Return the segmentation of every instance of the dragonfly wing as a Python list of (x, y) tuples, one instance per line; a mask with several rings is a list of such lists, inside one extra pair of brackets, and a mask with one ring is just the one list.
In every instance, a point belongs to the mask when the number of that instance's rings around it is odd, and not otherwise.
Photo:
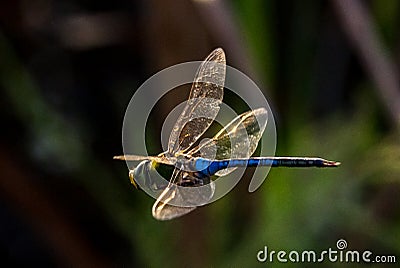
[[(189, 98), (170, 135), (168, 145), (168, 151), (169, 155), (181, 154), (188, 150), (209, 127), (218, 113), (223, 97), (223, 90), (225, 78), (226, 66), (225, 54), (220, 48), (213, 51), (203, 62), (197, 71), (191, 90)], [(206, 204), (213, 196), (215, 189), (215, 185), (207, 177), (205, 181), (194, 176), (191, 173), (175, 168), (168, 186), (164, 190), (153, 205), (152, 211), (153, 217), (159, 220), (166, 220), (178, 217), (188, 213), (196, 208), (197, 206)]]
[[(225, 159), (248, 158), (253, 154), (264, 131), (267, 123), (268, 115), (266, 108), (260, 108), (258, 109), (246, 112), (238, 116), (234, 119), (224, 128), (216, 134), (213, 138), (191, 150), (188, 154), (197, 157), (203, 157), (203, 158), (220, 160)], [(216, 175), (221, 176), (226, 175), (234, 170), (236, 168), (229, 168), (217, 172)]]
[[(152, 208), (152, 213), (153, 217), (159, 220), (167, 220), (182, 216), (192, 211), (197, 207), (208, 203), (214, 195), (215, 189), (215, 183), (209, 180), (210, 179), (202, 180), (193, 176), (189, 173), (175, 168), (173, 175), (173, 179), (157, 199)], [(178, 183), (174, 182), (178, 181)]]
[(155, 202), (152, 209), (152, 214), (154, 218), (161, 221), (164, 220), (170, 220), (184, 215), (196, 209), (196, 207), (181, 207), (169, 205), (161, 202)]
[(225, 78), (226, 66), (225, 53), (220, 47), (211, 53), (203, 62), (197, 71), (191, 90), (189, 98), (183, 111), (174, 126), (169, 138), (168, 151), (172, 156), (178, 152), (183, 153), (203, 134), (213, 121), (218, 113), (223, 96), (223, 90)]
[(174, 158), (167, 158), (163, 156), (149, 156), (131, 155), (118, 155), (120, 156), (115, 156), (112, 158), (118, 160), (133, 161), (137, 161), (150, 160), (155, 161), (159, 163), (171, 165), (174, 165), (176, 161), (176, 159)]
[(177, 185), (170, 183), (155, 202), (152, 208), (152, 214), (155, 219), (160, 220), (168, 220), (179, 217), (193, 211), (197, 207), (184, 207), (174, 206), (167, 203), (171, 202), (176, 197), (178, 190)]

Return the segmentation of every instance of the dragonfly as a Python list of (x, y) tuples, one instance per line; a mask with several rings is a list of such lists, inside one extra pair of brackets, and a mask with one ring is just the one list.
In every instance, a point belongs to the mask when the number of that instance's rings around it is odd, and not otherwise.
[[(132, 184), (138, 189), (138, 181), (143, 182), (154, 190), (160, 190), (159, 195), (152, 208), (152, 216), (158, 220), (168, 220), (182, 216), (211, 200), (215, 192), (215, 178), (227, 175), (237, 168), (264, 166), (277, 167), (339, 167), (340, 162), (327, 160), (317, 157), (251, 157), (255, 151), (266, 127), (268, 111), (263, 107), (246, 112), (236, 117), (212, 138), (203, 143), (194, 146), (199, 139), (214, 121), (219, 111), (223, 96), (226, 68), (226, 60), (224, 50), (218, 47), (202, 62), (195, 75), (188, 99), (170, 134), (167, 150), (156, 156), (124, 155), (114, 156), (114, 159), (141, 162), (134, 168), (129, 170), (129, 177)], [(168, 169), (167, 178), (163, 183), (153, 183), (152, 178), (155, 173), (159, 174), (160, 167)]]

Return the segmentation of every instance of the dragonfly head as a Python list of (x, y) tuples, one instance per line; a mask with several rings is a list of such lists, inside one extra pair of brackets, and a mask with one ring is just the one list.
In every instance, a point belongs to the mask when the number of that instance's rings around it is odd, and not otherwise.
[(137, 180), (141, 180), (145, 179), (149, 177), (151, 171), (155, 169), (155, 165), (156, 165), (155, 161), (147, 160), (146, 160), (139, 163), (136, 168), (129, 170), (129, 178), (132, 185), (137, 189), (139, 189), (138, 185)]
[(157, 191), (166, 187), (168, 181), (164, 180), (160, 180), (159, 166), (165, 166), (159, 164), (155, 161), (151, 160), (146, 160), (141, 162), (133, 169), (129, 170), (129, 178), (131, 183), (134, 187), (138, 189), (142, 186), (153, 191)]

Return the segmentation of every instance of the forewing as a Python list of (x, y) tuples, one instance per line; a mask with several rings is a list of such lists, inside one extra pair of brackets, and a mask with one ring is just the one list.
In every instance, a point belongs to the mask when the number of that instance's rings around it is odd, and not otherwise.
[[(224, 128), (216, 134), (213, 138), (193, 149), (188, 154), (194, 157), (203, 157), (203, 158), (220, 160), (225, 159), (248, 158), (253, 154), (264, 131), (267, 123), (268, 115), (266, 108), (260, 108), (258, 109), (246, 112), (238, 116), (233, 120)], [(225, 175), (233, 171), (236, 168), (230, 168), (215, 173), (219, 176)]]
[(226, 61), (224, 52), (220, 47), (211, 53), (202, 63), (197, 72), (192, 86), (189, 98), (183, 111), (174, 126), (169, 138), (168, 151), (171, 155), (184, 152), (192, 146), (196, 141), (206, 130), (214, 120), (219, 110), (221, 101), (222, 102), (226, 68)]
[(168, 158), (160, 156), (149, 156), (131, 155), (120, 155), (118, 156), (114, 156), (113, 159), (117, 160), (134, 161), (138, 161), (149, 160), (156, 161), (156, 162), (170, 165), (174, 165), (176, 161), (176, 159), (174, 158)]

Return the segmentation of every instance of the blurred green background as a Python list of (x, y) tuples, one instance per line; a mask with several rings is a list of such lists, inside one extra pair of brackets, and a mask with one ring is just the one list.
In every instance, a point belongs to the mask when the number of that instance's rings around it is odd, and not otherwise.
[[(0, 117), (2, 122), (0, 148), (0, 266), (144, 267), (234, 267), (281, 266), (277, 263), (259, 263), (255, 255), (266, 246), (271, 250), (316, 250), (336, 249), (336, 240), (345, 239), (350, 250), (370, 250), (375, 255), (396, 255), (398, 264), (400, 253), (400, 148), (399, 133), (400, 111), (399, 67), (400, 59), (400, 3), (395, 0), (282, 1), (272, 0), (199, 1), (170, 0), (166, 1), (100, 0), (50, 1), (7, 0), (0, 3)], [(251, 194), (247, 192), (250, 175), (246, 177), (224, 198), (173, 221), (159, 222), (151, 217), (152, 198), (131, 187), (124, 162), (112, 161), (112, 155), (122, 154), (121, 133), (125, 109), (136, 89), (148, 78), (161, 69), (180, 62), (204, 59), (215, 46), (224, 48), (228, 63), (249, 75), (264, 91), (273, 109), (277, 126), (277, 155), (318, 156), (343, 162), (339, 169), (273, 169), (260, 189)], [(151, 152), (160, 152), (160, 127), (170, 110), (188, 95), (187, 89), (181, 93), (170, 94), (158, 106), (157, 114), (152, 119), (148, 144)], [(290, 263), (291, 267), (311, 267), (310, 263)], [(344, 264), (324, 262), (324, 267), (338, 267)]]

